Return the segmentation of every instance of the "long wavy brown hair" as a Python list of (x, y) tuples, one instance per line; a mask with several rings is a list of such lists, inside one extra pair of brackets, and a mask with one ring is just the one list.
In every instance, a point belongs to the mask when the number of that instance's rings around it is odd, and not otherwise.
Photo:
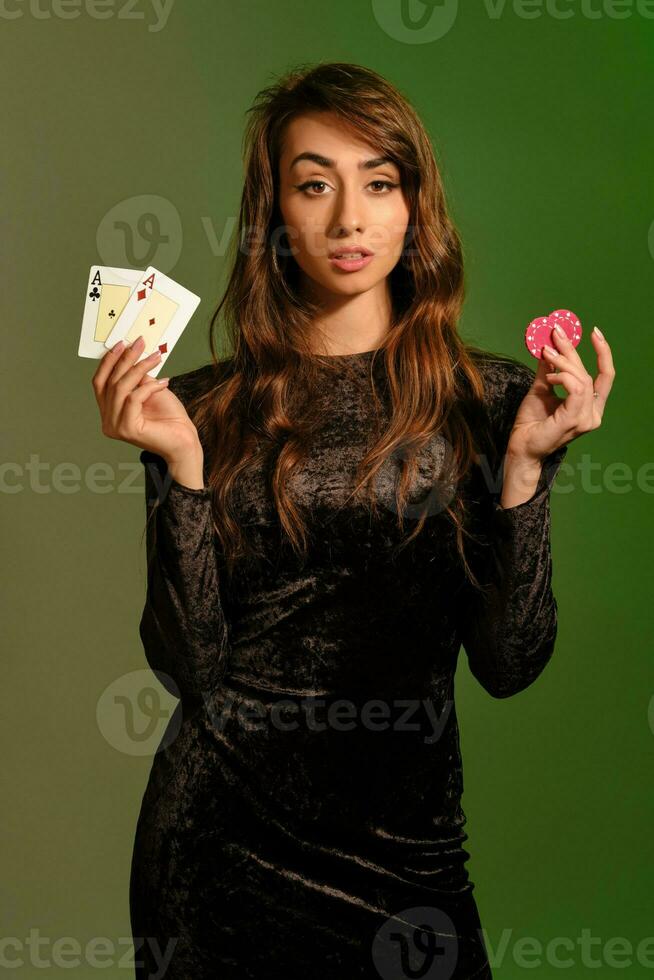
[[(335, 366), (335, 359), (312, 353), (312, 321), (319, 309), (298, 292), (299, 269), (285, 235), (278, 205), (278, 169), (285, 128), (293, 118), (313, 110), (335, 113), (358, 139), (362, 138), (397, 163), (410, 214), (403, 255), (389, 276), (392, 301), (392, 324), (384, 342), (372, 358), (384, 357), (390, 423), (381, 431), (359, 464), (354, 494), (376, 511), (373, 480), (388, 456), (400, 459), (401, 477), (396, 486), (396, 510), (400, 531), (404, 531), (404, 505), (417, 465), (416, 456), (434, 433), (442, 432), (451, 448), (444, 484), (455, 487), (477, 457), (468, 408), (483, 396), (483, 381), (471, 354), (480, 350), (464, 343), (456, 331), (464, 296), (463, 260), (460, 239), (447, 212), (443, 185), (428, 136), (414, 109), (396, 87), (368, 67), (344, 63), (320, 63), (295, 68), (259, 92), (249, 111), (244, 138), (245, 175), (238, 224), (228, 249), (229, 280), (210, 324), (210, 343), (216, 375), (214, 384), (187, 405), (210, 463), (207, 480), (214, 506), (214, 522), (228, 570), (250, 547), (231, 505), (233, 487), (249, 467), (263, 463), (283, 533), (297, 553), (306, 553), (308, 538), (302, 511), (289, 492), (290, 478), (304, 458), (320, 420), (310, 397), (318, 373)], [(442, 511), (456, 527), (456, 542), (466, 574), (475, 585), (479, 584), (466, 560), (464, 546), (466, 507), (457, 493)], [(221, 311), (232, 354), (218, 354), (216, 337)], [(404, 547), (423, 530), (429, 507), (399, 546)], [(371, 397), (378, 401), (371, 366)]]

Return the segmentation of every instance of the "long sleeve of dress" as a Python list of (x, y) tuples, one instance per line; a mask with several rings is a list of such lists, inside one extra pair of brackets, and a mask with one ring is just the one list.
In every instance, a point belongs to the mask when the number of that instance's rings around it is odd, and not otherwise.
[[(147, 593), (139, 629), (147, 661), (167, 689), (182, 699), (212, 693), (223, 674), (228, 648), (228, 630), (219, 593), (219, 574), (209, 489), (189, 489), (171, 478), (162, 457), (145, 450), (139, 455), (146, 471), (147, 563)], [(178, 688), (171, 687), (169, 677)]]
[[(472, 674), (493, 697), (502, 698), (512, 696), (529, 686), (541, 673), (553, 654), (557, 632), (557, 605), (552, 589), (550, 489), (568, 447), (561, 446), (544, 460), (538, 485), (532, 497), (520, 504), (506, 509), (501, 506), (501, 479), (497, 490), (489, 492), (483, 506), (487, 527), (487, 543), (482, 563), (483, 593), (475, 589), (465, 606), (461, 618), (461, 637)], [(490, 413), (500, 455), (497, 464), (503, 459), (517, 409), (533, 381), (534, 373), (524, 365), (511, 371), (495, 391), (494, 407)]]

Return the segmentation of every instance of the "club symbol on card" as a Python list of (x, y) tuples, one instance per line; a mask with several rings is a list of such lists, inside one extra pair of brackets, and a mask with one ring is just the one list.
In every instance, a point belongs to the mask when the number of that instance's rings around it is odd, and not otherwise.
[(89, 294), (89, 296), (93, 302), (100, 298), (100, 293), (96, 286)]
[(112, 319), (116, 316), (115, 311), (116, 310), (112, 309), (107, 314), (110, 319)]

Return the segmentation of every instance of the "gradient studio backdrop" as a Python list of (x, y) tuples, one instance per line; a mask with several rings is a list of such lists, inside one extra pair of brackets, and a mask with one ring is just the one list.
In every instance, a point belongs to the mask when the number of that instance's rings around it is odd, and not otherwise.
[[(417, 107), (431, 135), (466, 252), (468, 294), (461, 332), (473, 342), (510, 353), (535, 367), (522, 342), (527, 321), (560, 306), (576, 310), (585, 329), (579, 351), (589, 371), (597, 372), (589, 332), (597, 322), (612, 345), (618, 374), (602, 427), (572, 444), (552, 492), (554, 581), (561, 619), (555, 657), (533, 687), (507, 701), (494, 700), (472, 679), (462, 650), (457, 678), (472, 879), (497, 978), (589, 976), (599, 967), (637, 977), (654, 976), (651, 768), (654, 738), (650, 641), (652, 451), (646, 417), (650, 387), (654, 210), (652, 110), (654, 3), (623, 0), (436, 2), (373, 0), (323, 3), (174, 1), (164, 8), (150, 0), (7, 0), (1, 5), (4, 265), (4, 459), (4, 764), (2, 966), (22, 977), (45, 976), (26, 940), (39, 935), (47, 976), (129, 976), (128, 880), (133, 835), (154, 748), (175, 704), (148, 671), (137, 630), (145, 588), (143, 471), (136, 448), (103, 437), (90, 381), (97, 362), (76, 357), (89, 265), (156, 265), (203, 298), (164, 374), (179, 374), (209, 361), (208, 322), (224, 281), (226, 244), (236, 219), (242, 181), (241, 142), (246, 110), (258, 90), (289, 66), (321, 60), (353, 61), (372, 67), (400, 86)], [(102, 948), (95, 965), (85, 944), (101, 936)]]

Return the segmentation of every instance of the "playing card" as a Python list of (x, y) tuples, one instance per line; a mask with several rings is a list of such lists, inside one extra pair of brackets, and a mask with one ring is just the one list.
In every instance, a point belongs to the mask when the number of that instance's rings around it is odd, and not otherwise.
[(200, 298), (150, 265), (141, 275), (136, 287), (131, 294), (123, 311), (104, 343), (105, 348), (110, 349), (121, 339), (130, 344), (142, 334), (145, 341), (145, 347), (137, 363), (159, 348), (163, 358), (147, 373), (153, 377), (157, 376), (200, 302)]
[(139, 270), (126, 269), (93, 265), (90, 269), (89, 279), (86, 293), (82, 326), (78, 351), (80, 357), (100, 358), (106, 354), (105, 342), (126, 305), (130, 295), (143, 273)]

